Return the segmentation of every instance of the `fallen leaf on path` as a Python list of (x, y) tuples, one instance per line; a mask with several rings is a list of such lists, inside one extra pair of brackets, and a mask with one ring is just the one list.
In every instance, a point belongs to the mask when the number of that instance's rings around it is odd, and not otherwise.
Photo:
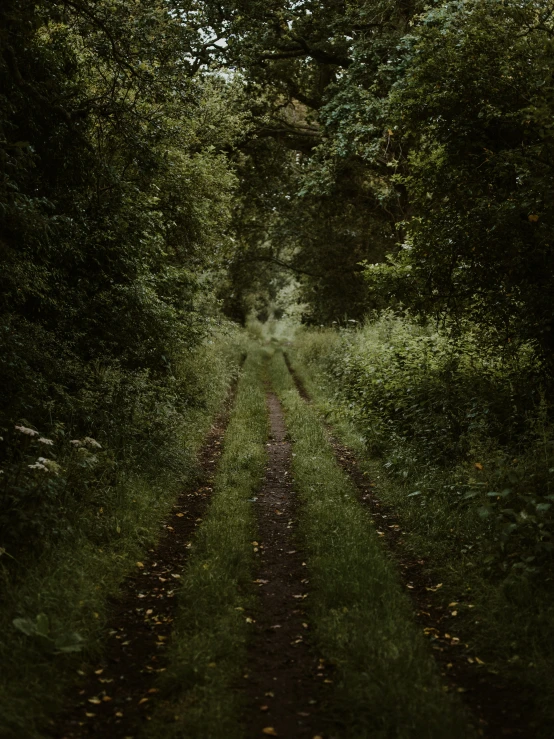
[(140, 699), (138, 703), (138, 705), (141, 705), (149, 701), (149, 699), (145, 697), (141, 699)]
[(481, 658), (475, 657), (475, 661), (480, 665), (484, 665), (486, 663), (480, 659)]
[(144, 564), (141, 562), (136, 562), (136, 566), (141, 569), (144, 568)]
[(279, 736), (278, 735), (276, 731), (273, 727), (265, 727), (262, 731), (265, 735), (275, 736)]
[(265, 705), (261, 705), (263, 706), (260, 706), (260, 711), (262, 711), (264, 712), (269, 710), (269, 706)]
[(96, 714), (87, 712), (85, 714), (86, 717), (90, 718), (95, 717)]
[(99, 705), (101, 704), (101, 700), (97, 697), (93, 697), (93, 698), (88, 699), (88, 703), (89, 702), (95, 705)]
[(109, 702), (113, 699), (109, 696), (105, 695), (102, 699), (103, 702)]
[(440, 583), (435, 586), (430, 587), (426, 587), (426, 590), (431, 592), (435, 592), (440, 589), (443, 585), (444, 584)]
[(184, 517), (185, 514), (181, 513), (177, 513), (176, 516), (179, 517)]
[(102, 669), (99, 669), (95, 671), (96, 676), (97, 675), (101, 675), (104, 671), (103, 667)]

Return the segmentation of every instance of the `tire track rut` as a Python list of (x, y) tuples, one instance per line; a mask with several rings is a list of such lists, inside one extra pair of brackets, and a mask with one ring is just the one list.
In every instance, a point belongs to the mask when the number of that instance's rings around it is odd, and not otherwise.
[(188, 558), (191, 539), (209, 504), (215, 470), (222, 451), (223, 438), (234, 402), (237, 385), (236, 380), (226, 401), (224, 410), (214, 422), (198, 457), (200, 486), (182, 492), (164, 525), (160, 541), (137, 565), (135, 573), (127, 577), (122, 584), (120, 597), (112, 602), (112, 614), (107, 625), (104, 656), (94, 667), (84, 672), (76, 694), (68, 696), (69, 708), (49, 735), (56, 739), (83, 739), (87, 737), (105, 737), (111, 739), (136, 739), (142, 724), (149, 720), (151, 709), (156, 700), (155, 680), (158, 674), (166, 669), (166, 646), (171, 633), (181, 572)]
[(326, 736), (326, 697), (331, 681), (329, 668), (318, 659), (310, 644), (310, 632), (305, 603), (309, 595), (309, 577), (295, 534), (297, 500), (291, 475), (292, 452), (286, 433), (285, 421), (279, 401), (275, 394), (269, 392), (270, 438), (267, 446), (268, 460), (266, 479), (255, 501), (257, 511), (259, 538), (253, 545), (259, 560), (256, 582), (259, 588), (258, 608), (253, 614), (253, 635), (248, 652), (248, 666), (244, 687), (250, 708), (244, 718), (247, 739), (268, 735), (296, 739)]

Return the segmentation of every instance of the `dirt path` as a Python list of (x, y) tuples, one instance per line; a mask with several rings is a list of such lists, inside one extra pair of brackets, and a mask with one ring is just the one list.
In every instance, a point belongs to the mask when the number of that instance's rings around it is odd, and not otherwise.
[[(449, 690), (461, 693), (465, 703), (477, 718), (483, 736), (495, 739), (502, 737), (522, 737), (529, 739), (536, 734), (525, 719), (529, 713), (529, 697), (522, 694), (515, 685), (508, 683), (499, 676), (489, 673), (475, 658), (468, 645), (455, 635), (456, 629), (451, 616), (451, 609), (446, 608), (433, 591), (436, 581), (432, 579), (428, 564), (409, 551), (403, 540), (404, 532), (394, 512), (381, 502), (375, 485), (359, 468), (354, 454), (336, 439), (330, 426), (326, 428), (339, 465), (347, 472), (358, 491), (359, 500), (370, 512), (380, 536), (399, 569), (402, 580), (413, 602), (416, 618), (428, 638), (445, 683)], [(285, 353), (285, 361), (300, 395), (307, 402), (312, 402), (309, 395)]]
[(250, 645), (247, 673), (244, 683), (249, 709), (244, 718), (247, 739), (275, 734), (287, 739), (322, 736), (326, 738), (325, 700), (331, 681), (328, 671), (309, 646), (309, 624), (303, 604), (309, 595), (309, 583), (302, 555), (295, 539), (296, 500), (291, 474), (291, 446), (287, 440), (283, 412), (276, 396), (270, 392), (268, 399), (271, 426), (266, 479), (255, 501), (259, 525), (259, 540), (254, 544), (259, 560), (256, 582), (259, 587), (259, 606), (251, 615), (255, 620), (253, 638)]
[(199, 456), (201, 487), (182, 492), (165, 525), (159, 544), (137, 563), (136, 573), (125, 580), (122, 586), (120, 598), (114, 603), (106, 641), (105, 658), (85, 676), (74, 698), (69, 697), (70, 708), (57, 729), (50, 734), (57, 739), (81, 739), (85, 737), (135, 739), (141, 724), (148, 720), (151, 707), (157, 698), (154, 684), (157, 674), (165, 669), (165, 648), (171, 629), (176, 604), (175, 597), (182, 569), (188, 557), (190, 540), (207, 507), (212, 490), (212, 481), (234, 397), (234, 389), (230, 394), (224, 411), (214, 423)]

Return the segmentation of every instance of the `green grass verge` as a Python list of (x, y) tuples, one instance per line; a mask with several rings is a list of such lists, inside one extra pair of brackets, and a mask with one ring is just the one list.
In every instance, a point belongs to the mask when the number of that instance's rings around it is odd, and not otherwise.
[(271, 364), (272, 380), (284, 406), (288, 427), (294, 442), (293, 475), (302, 503), (300, 529), (306, 548), (311, 581), (310, 605), (317, 644), (325, 658), (337, 667), (336, 688), (337, 711), (342, 727), (340, 735), (352, 739), (370, 737), (438, 739), (474, 736), (458, 699), (444, 692), (436, 665), (423, 638), (414, 622), (411, 604), (402, 590), (396, 570), (384, 553), (368, 516), (356, 500), (352, 484), (338, 465), (316, 411), (300, 399), (281, 353), (277, 350)]
[(493, 675), (501, 675), (518, 685), (535, 701), (534, 714), (529, 718), (539, 739), (550, 739), (554, 730), (554, 600), (551, 587), (552, 578), (547, 578), (543, 586), (525, 577), (504, 579), (492, 575), (489, 567), (482, 560), (476, 543), (486, 535), (485, 525), (474, 508), (453, 505), (449, 495), (435, 495), (431, 505), (408, 496), (413, 490), (413, 481), (390, 474), (384, 466), (385, 459), (368, 455), (368, 443), (356, 421), (356, 409), (343, 402), (337, 388), (325, 375), (316, 361), (308, 364), (304, 359), (303, 338), (301, 333), (287, 352), (295, 371), (311, 396), (318, 415), (330, 422), (341, 441), (355, 453), (360, 467), (376, 484), (380, 500), (393, 508), (402, 525), (406, 547), (418, 559), (423, 559), (435, 579), (443, 583), (441, 590), (433, 596), (436, 603), (445, 607), (452, 601), (458, 602), (456, 622), (448, 629), (470, 645), (471, 651), (485, 661), (485, 668)]
[(204, 521), (198, 529), (179, 595), (179, 609), (169, 650), (170, 666), (160, 679), (164, 701), (148, 727), (146, 736), (167, 739), (187, 738), (231, 739), (242, 736), (240, 721), (240, 700), (233, 688), (244, 670), (249, 626), (246, 610), (252, 599), (253, 541), (256, 537), (256, 524), (251, 499), (262, 482), (265, 470), (268, 421), (263, 378), (262, 351), (256, 347), (249, 354), (239, 386), (235, 407), (225, 436), (223, 453), (216, 475), (213, 500)]
[[(197, 475), (195, 456), (216, 414), (221, 408), (230, 383), (238, 369), (241, 347), (234, 336), (216, 338), (188, 360), (204, 383), (206, 403), (183, 416), (179, 439), (172, 439), (172, 448), (180, 447), (180, 472), (157, 469), (155, 474), (130, 476), (109, 492), (109, 503), (98, 507), (86, 506), (72, 521), (72, 529), (64, 540), (46, 552), (38, 562), (30, 560), (14, 575), (11, 567), (0, 567), (2, 602), (0, 613), (0, 735), (3, 739), (33, 739), (43, 736), (57, 711), (62, 709), (66, 692), (77, 676), (77, 671), (99, 658), (103, 650), (102, 635), (108, 614), (107, 597), (117, 593), (119, 584), (145, 549), (153, 545), (160, 533), (160, 525), (182, 487), (193, 483)], [(13, 618), (35, 619), (39, 613), (48, 618), (51, 637), (68, 640), (75, 632), (84, 640), (84, 650), (79, 653), (48, 654), (38, 638), (26, 636), (14, 629)]]

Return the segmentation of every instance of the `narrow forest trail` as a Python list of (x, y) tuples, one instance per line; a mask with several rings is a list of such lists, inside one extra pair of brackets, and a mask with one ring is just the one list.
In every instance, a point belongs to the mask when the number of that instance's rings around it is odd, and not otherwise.
[[(113, 739), (246, 739), (273, 735), (288, 739), (345, 739), (383, 737), (405, 739), (469, 739), (473, 737), (525, 736), (519, 716), (498, 693), (495, 700), (468, 701), (476, 720), (461, 705), (458, 688), (475, 673), (466, 671), (454, 641), (426, 641), (420, 625), (422, 602), (411, 602), (404, 579), (409, 576), (413, 589), (428, 594), (428, 584), (420, 583), (407, 563), (391, 558), (382, 543), (398, 537), (399, 526), (377, 504), (351, 453), (330, 435), (311, 404), (306, 391), (281, 351), (255, 349), (246, 363), (226, 433), (223, 418), (215, 425), (201, 455), (206, 481), (180, 498), (158, 546), (137, 567), (137, 574), (125, 583), (107, 635), (106, 659), (88, 672), (57, 730), (49, 734), (57, 739), (105, 738)], [(384, 517), (377, 526), (370, 521), (362, 503), (372, 497), (372, 515)]]

